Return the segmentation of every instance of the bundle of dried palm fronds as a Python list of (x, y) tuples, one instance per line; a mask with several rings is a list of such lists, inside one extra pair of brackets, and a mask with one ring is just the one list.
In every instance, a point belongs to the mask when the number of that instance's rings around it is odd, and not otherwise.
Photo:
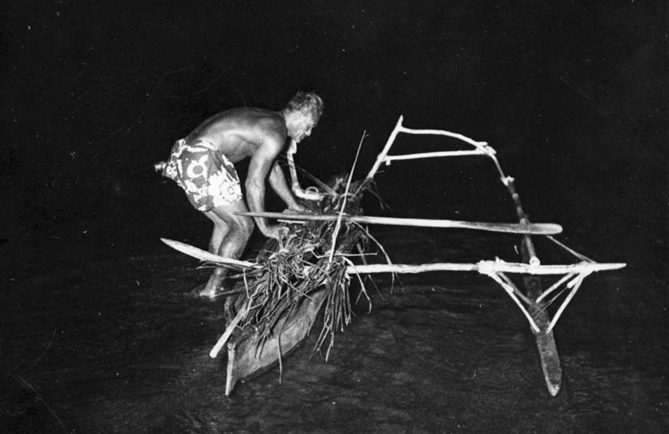
[[(244, 313), (238, 324), (241, 329), (258, 335), (262, 341), (274, 334), (281, 333), (281, 320), (296, 312), (301, 304), (318, 292), (324, 291), (323, 326), (315, 348), (319, 349), (327, 342), (326, 359), (333, 344), (335, 332), (342, 329), (351, 322), (352, 309), (349, 291), (350, 276), (346, 272), (346, 267), (352, 262), (350, 258), (366, 251), (370, 237), (366, 230), (360, 225), (343, 220), (334, 222), (308, 222), (289, 224), (289, 235), (281, 241), (269, 240), (258, 256), (259, 268), (246, 270), (243, 275), (245, 284)], [(348, 215), (360, 215), (362, 211), (360, 204), (362, 194), (368, 188), (355, 184), (348, 186), (339, 182), (317, 203), (311, 203), (311, 211), (323, 214), (337, 214), (342, 212)], [(366, 297), (365, 287), (361, 285), (362, 294)], [(286, 214), (286, 219), (290, 221), (290, 214)]]

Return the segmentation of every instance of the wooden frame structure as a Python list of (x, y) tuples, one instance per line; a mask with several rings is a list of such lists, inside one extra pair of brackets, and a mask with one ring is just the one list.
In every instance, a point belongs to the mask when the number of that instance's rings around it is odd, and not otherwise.
[[(407, 219), (367, 216), (296, 214), (265, 213), (245, 213), (246, 215), (276, 218), (285, 222), (296, 223), (312, 220), (341, 221), (346, 220), (362, 224), (377, 224), (420, 227), (454, 228), (520, 234), (523, 263), (506, 262), (502, 260), (483, 260), (476, 263), (382, 264), (349, 265), (346, 271), (350, 274), (401, 273), (415, 273), (445, 271), (468, 272), (477, 272), (494, 280), (508, 295), (524, 315), (535, 338), (548, 391), (553, 396), (557, 395), (562, 386), (562, 370), (553, 331), (558, 321), (587, 276), (595, 272), (619, 269), (625, 267), (625, 263), (598, 263), (576, 252), (551, 236), (563, 231), (559, 225), (547, 223), (531, 223), (524, 211), (512, 177), (504, 172), (496, 156), (496, 151), (485, 142), (476, 141), (463, 135), (443, 130), (429, 129), (412, 129), (404, 127), (402, 115), (366, 177), (367, 182), (371, 182), (381, 166), (396, 161), (448, 157), (485, 156), (492, 160), (502, 183), (508, 191), (514, 204), (518, 222), (513, 224), (471, 222), (437, 219)], [(433, 135), (449, 137), (470, 145), (472, 149), (405, 154), (389, 154), (393, 144), (400, 133), (416, 135)], [(177, 241), (162, 239), (173, 248), (203, 261), (238, 269), (260, 267), (255, 263), (225, 258)], [(556, 265), (543, 265), (537, 254), (533, 240), (533, 236), (544, 236), (577, 259), (575, 263)], [(296, 149), (290, 147), (288, 160), (292, 181), (292, 188), (297, 196), (309, 200), (318, 200), (321, 196), (316, 192), (300, 189), (292, 156)], [(309, 330), (321, 303), (303, 314), (309, 321), (294, 320), (291, 324), (290, 333), (299, 334), (299, 339), (303, 338)], [(209, 354), (212, 358), (216, 357), (227, 341), (245, 311), (241, 309)], [(568, 292), (551, 319), (547, 307), (568, 289)], [(561, 276), (548, 288), (544, 290), (539, 276)], [(524, 291), (510, 278), (511, 274), (522, 275)], [(233, 386), (226, 386), (226, 395), (231, 392)], [(333, 241), (332, 254), (335, 248)]]
[[(577, 258), (579, 262), (563, 265), (542, 265), (535, 248), (531, 233), (524, 233), (522, 237), (522, 256), (525, 263), (508, 263), (498, 259), (494, 261), (482, 261), (476, 264), (443, 263), (439, 264), (409, 265), (398, 264), (351, 266), (349, 271), (353, 273), (368, 273), (387, 272), (412, 273), (438, 271), (475, 271), (487, 276), (499, 284), (519, 308), (527, 320), (535, 338), (548, 391), (554, 397), (561, 389), (562, 371), (558, 353), (553, 334), (553, 330), (564, 311), (573, 298), (587, 276), (595, 272), (625, 268), (625, 263), (598, 263), (576, 252), (549, 235), (543, 235)], [(516, 190), (513, 178), (505, 173), (496, 156), (496, 151), (485, 142), (476, 141), (463, 135), (443, 130), (429, 129), (411, 129), (403, 126), (403, 117), (401, 116), (367, 176), (371, 180), (383, 164), (389, 165), (392, 161), (401, 161), (430, 158), (477, 156), (485, 156), (492, 160), (499, 174), (501, 181), (508, 191), (513, 201), (519, 222), (529, 226), (530, 222), (521, 204), (520, 197)], [(435, 135), (453, 138), (470, 145), (473, 149), (461, 150), (389, 155), (391, 148), (400, 133), (415, 135)], [(547, 298), (561, 289), (570, 289), (551, 320), (547, 310)], [(563, 275), (547, 289), (543, 291), (539, 275)], [(513, 273), (522, 274), (526, 292), (521, 291), (507, 275)]]

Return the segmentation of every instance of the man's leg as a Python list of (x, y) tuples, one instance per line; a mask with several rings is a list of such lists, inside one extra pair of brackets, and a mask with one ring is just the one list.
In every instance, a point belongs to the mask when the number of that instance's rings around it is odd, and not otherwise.
[(225, 221), (218, 217), (213, 213), (205, 213), (206, 216), (211, 219), (214, 225), (213, 230), (209, 244), (208, 249), (209, 253), (218, 254), (219, 250), (223, 240), (229, 229)]
[[(244, 212), (248, 211), (246, 204), (243, 200), (239, 200), (231, 204), (217, 207), (205, 213), (215, 224), (210, 245), (210, 251), (224, 257), (235, 259), (240, 258), (252, 233), (254, 226), (252, 219), (248, 217), (237, 215), (236, 212)], [(214, 298), (222, 286), (222, 282), (227, 274), (227, 268), (217, 268), (213, 272), (203, 291), (199, 295)]]
[[(214, 224), (213, 230), (209, 244), (208, 251), (214, 254), (218, 254), (225, 236), (229, 230), (228, 224), (214, 212), (205, 212), (205, 214)], [(226, 273), (226, 268), (216, 268), (212, 273), (207, 283), (196, 287), (194, 292), (200, 296), (213, 298), (221, 285)]]

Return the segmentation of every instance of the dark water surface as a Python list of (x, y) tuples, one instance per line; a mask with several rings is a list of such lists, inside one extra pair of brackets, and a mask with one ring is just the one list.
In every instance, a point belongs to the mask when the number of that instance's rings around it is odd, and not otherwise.
[[(351, 326), (338, 336), (329, 362), (311, 352), (315, 335), (278, 368), (236, 388), (232, 397), (224, 397), (225, 359), (211, 360), (207, 354), (224, 328), (222, 301), (208, 302), (187, 296), (188, 289), (208, 275), (192, 260), (157, 243), (143, 246), (144, 255), (127, 255), (108, 248), (106, 252), (75, 250), (64, 241), (51, 239), (31, 258), (63, 263), (59, 268), (43, 274), (5, 276), (2, 309), (2, 384), (0, 424), (16, 432), (365, 432), (663, 432), (669, 423), (665, 333), (667, 326), (667, 282), (635, 276), (627, 270), (589, 277), (555, 331), (564, 371), (564, 388), (557, 397), (550, 397), (544, 384), (533, 339), (522, 315), (496, 284), (479, 275), (439, 273), (403, 277), (391, 293), (388, 278), (376, 279), (380, 292), (367, 285), (374, 300), (371, 314), (361, 304)], [(430, 262), (455, 255), (464, 259), (491, 248), (490, 238), (476, 233), (458, 233), (441, 238), (418, 231), (381, 231), (378, 238), (400, 263)], [(10, 245), (3, 246), (3, 260), (8, 260)], [(76, 255), (87, 255), (87, 261), (77, 263)], [(57, 258), (67, 252), (71, 258)]]

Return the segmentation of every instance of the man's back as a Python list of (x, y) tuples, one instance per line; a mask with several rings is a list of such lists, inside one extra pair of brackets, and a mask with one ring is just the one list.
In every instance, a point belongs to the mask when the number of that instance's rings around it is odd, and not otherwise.
[(219, 113), (207, 119), (192, 131), (185, 139), (189, 142), (200, 139), (210, 142), (232, 162), (237, 162), (245, 158), (253, 156), (259, 147), (268, 142), (283, 144), (286, 137), (286, 126), (284, 118), (280, 112), (253, 108), (236, 108)]

